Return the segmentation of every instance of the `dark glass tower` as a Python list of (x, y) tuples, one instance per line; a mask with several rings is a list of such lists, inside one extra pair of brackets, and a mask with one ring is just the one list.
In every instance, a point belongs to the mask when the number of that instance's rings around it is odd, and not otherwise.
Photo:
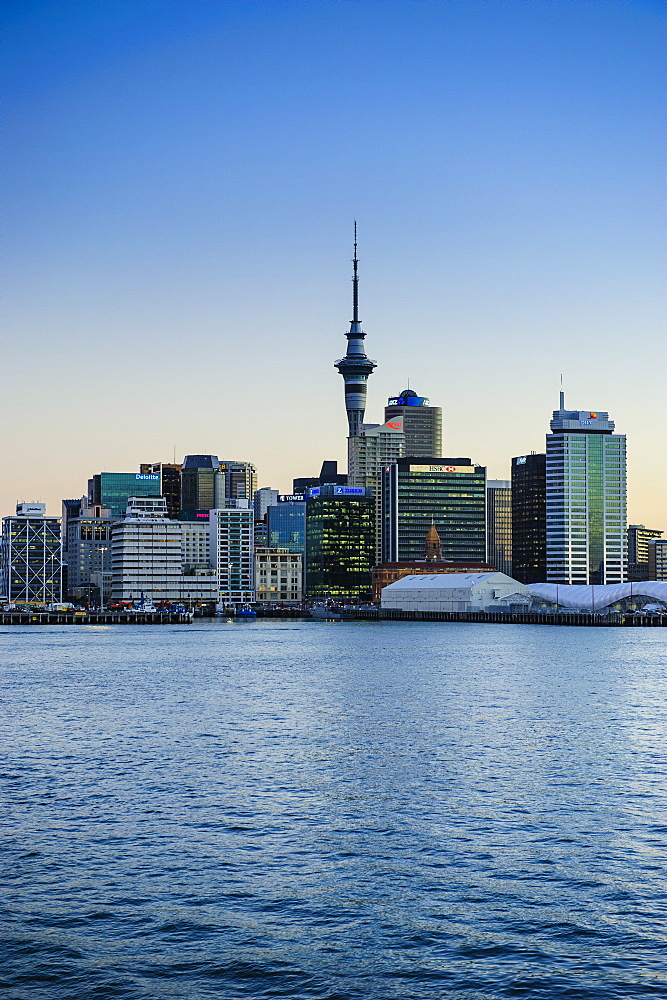
[(478, 564), (486, 562), (486, 468), (472, 464), (468, 458), (435, 458), (416, 460), (407, 456), (382, 468), (382, 563), (424, 560), (424, 540), (431, 525), (435, 526), (440, 541), (441, 559)]
[(367, 380), (377, 363), (366, 356), (364, 345), (365, 334), (362, 330), (358, 312), (358, 270), (356, 225), (355, 221), (354, 238), (353, 281), (353, 317), (350, 324), (350, 329), (346, 335), (348, 342), (347, 352), (345, 357), (336, 361), (334, 365), (343, 377), (345, 385), (345, 402), (348, 420), (350, 437), (355, 437), (360, 434), (365, 412), (367, 385)]
[(512, 567), (511, 577), (525, 584), (546, 582), (546, 453), (532, 454), (514, 457), (511, 466)]
[(341, 600), (370, 599), (372, 584), (372, 570), (375, 560), (375, 500), (361, 489), (358, 495), (336, 494), (337, 486), (322, 486), (318, 495), (308, 497), (306, 505), (306, 589), (309, 597), (324, 598), (329, 597)]
[(220, 465), (217, 455), (187, 455), (184, 459), (181, 474), (181, 517), (188, 519), (188, 515), (195, 515), (198, 510), (201, 514), (216, 507), (216, 484), (220, 471)]

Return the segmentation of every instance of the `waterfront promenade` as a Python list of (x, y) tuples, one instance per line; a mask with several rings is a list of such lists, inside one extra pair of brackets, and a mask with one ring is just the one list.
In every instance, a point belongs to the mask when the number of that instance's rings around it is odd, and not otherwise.
[[(667, 614), (642, 614), (615, 612), (607, 615), (564, 611), (556, 614), (544, 612), (504, 613), (478, 611), (458, 612), (410, 611), (376, 608), (348, 608), (339, 615), (332, 615), (330, 620), (353, 622), (358, 621), (387, 621), (563, 626), (610, 627), (667, 627)], [(164, 625), (193, 623), (195, 618), (212, 617), (194, 613), (152, 612), (137, 614), (114, 611), (92, 611), (83, 615), (72, 612), (40, 612), (0, 611), (0, 625)], [(257, 618), (264, 618), (313, 620), (302, 608), (259, 608)]]

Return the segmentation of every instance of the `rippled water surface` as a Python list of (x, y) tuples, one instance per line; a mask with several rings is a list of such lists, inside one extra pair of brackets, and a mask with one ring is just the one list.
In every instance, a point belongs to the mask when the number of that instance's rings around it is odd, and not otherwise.
[(667, 635), (664, 631), (523, 626), (269, 621), (184, 626), (0, 628), (2, 757), (0, 775), (2, 802), (0, 987), (6, 1000), (247, 997), (350, 998), (614, 998), (667, 996), (667, 742)]

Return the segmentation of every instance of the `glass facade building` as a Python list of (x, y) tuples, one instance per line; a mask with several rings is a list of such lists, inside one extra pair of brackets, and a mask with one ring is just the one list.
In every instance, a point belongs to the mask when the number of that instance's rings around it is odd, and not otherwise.
[(533, 453), (528, 455), (513, 457), (511, 468), (512, 540), (512, 577), (523, 584), (546, 582), (546, 453)]
[(570, 584), (599, 585), (624, 582), (626, 575), (627, 552), (626, 509), (626, 436), (614, 434), (614, 423), (605, 412), (565, 410), (562, 392), (560, 409), (554, 412), (546, 452), (546, 530), (547, 582)]
[(432, 523), (440, 538), (442, 559), (476, 563), (486, 563), (486, 468), (472, 465), (468, 458), (432, 458), (422, 462), (406, 457), (382, 469), (382, 563), (424, 559), (425, 539)]
[(200, 512), (207, 512), (215, 508), (220, 492), (218, 481), (220, 463), (216, 455), (186, 455), (184, 460), (181, 472), (181, 518), (193, 519)]
[(512, 528), (511, 485), (509, 481), (503, 480), (489, 480), (487, 486), (487, 561), (498, 571), (511, 576), (512, 566)]
[(88, 499), (90, 507), (99, 506), (108, 509), (113, 517), (118, 518), (125, 517), (128, 498), (133, 496), (150, 497), (157, 497), (161, 495), (161, 478), (159, 473), (117, 473), (103, 472), (92, 477), (88, 485)]
[(173, 520), (178, 519), (181, 506), (181, 472), (182, 468), (181, 464), (155, 463), (142, 463), (140, 467), (140, 472), (146, 474), (159, 474), (161, 478), (161, 495), (165, 497), (167, 503), (168, 517)]
[(306, 501), (304, 496), (297, 494), (291, 495), (279, 496), (278, 503), (267, 508), (266, 516), (267, 524), (267, 543), (269, 547), (286, 549), (289, 553), (299, 553), (305, 560), (306, 522)]
[(308, 498), (306, 506), (306, 560), (305, 589), (308, 597), (348, 600), (370, 599), (372, 590), (372, 571), (375, 553), (375, 510), (373, 497), (360, 490), (357, 495), (336, 493), (345, 487), (322, 486), (317, 494)]

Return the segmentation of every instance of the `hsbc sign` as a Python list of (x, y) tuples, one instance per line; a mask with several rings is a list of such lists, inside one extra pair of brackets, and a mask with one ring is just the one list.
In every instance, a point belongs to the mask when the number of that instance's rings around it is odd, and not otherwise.
[(444, 473), (465, 474), (474, 474), (476, 468), (472, 465), (460, 466), (430, 465), (410, 465), (410, 472), (425, 473), (433, 473), (440, 474)]

